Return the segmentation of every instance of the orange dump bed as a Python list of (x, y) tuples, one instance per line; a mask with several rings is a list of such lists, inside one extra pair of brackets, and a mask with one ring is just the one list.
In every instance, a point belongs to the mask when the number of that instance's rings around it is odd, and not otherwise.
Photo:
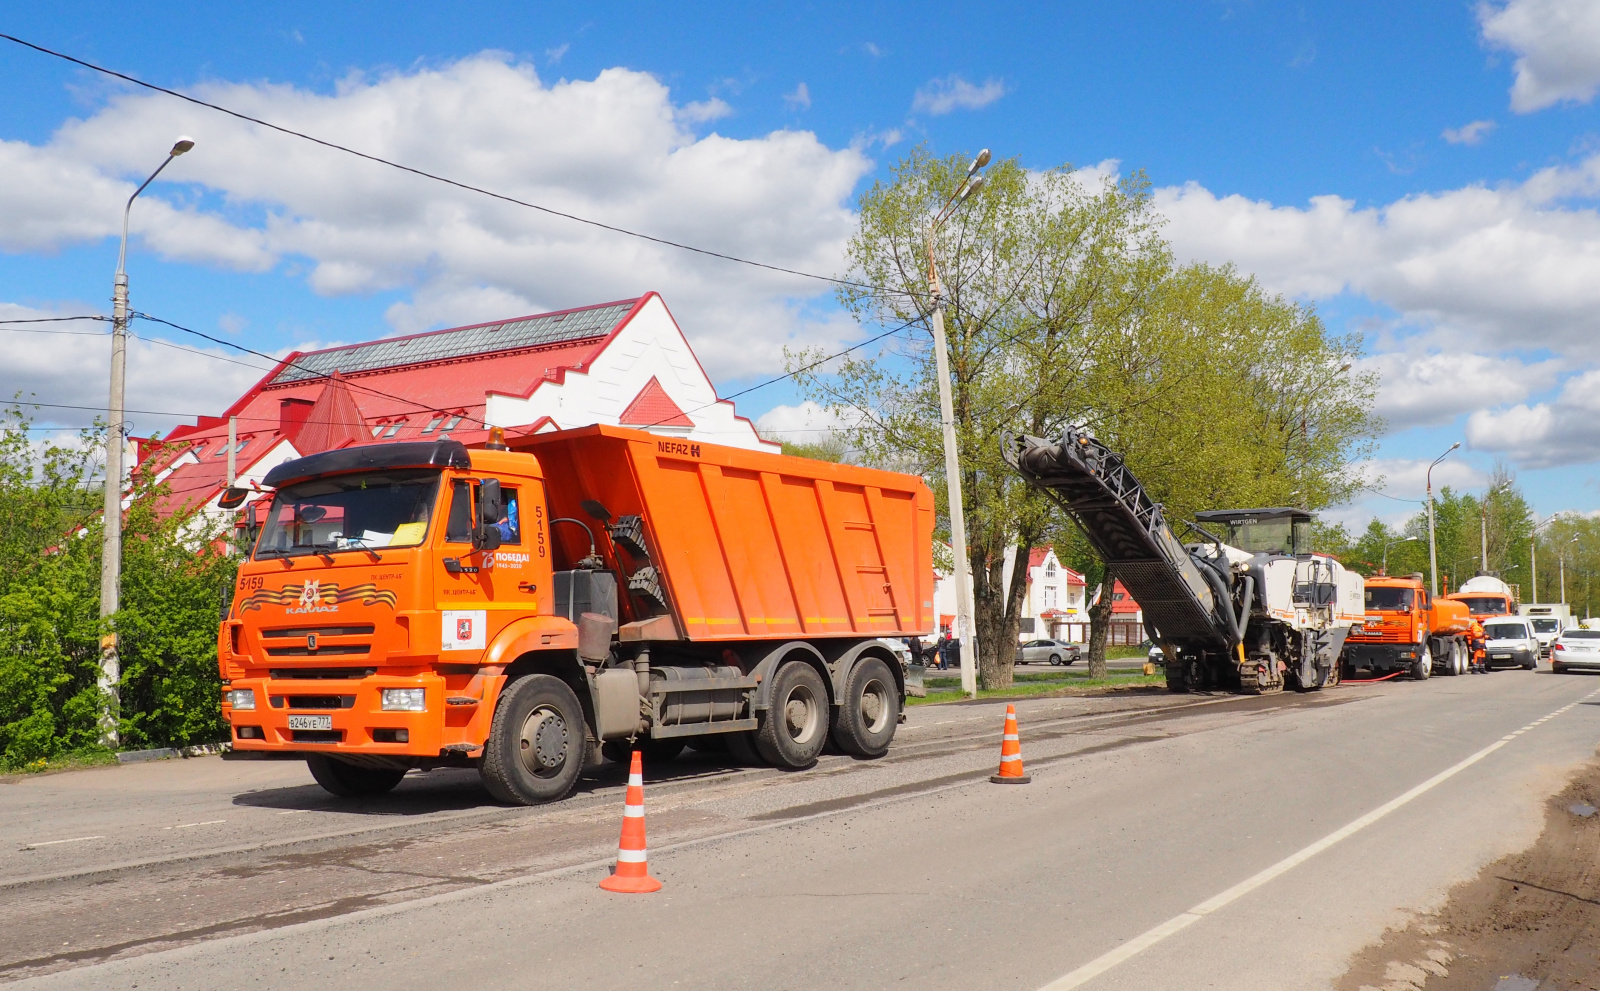
[[(590, 519), (582, 504), (588, 499), (600, 503), (614, 517), (643, 516), (651, 561), (663, 577), (679, 632), (689, 640), (706, 641), (793, 637), (923, 636), (933, 628), (933, 496), (921, 477), (677, 439), (625, 428), (592, 426), (513, 440), (513, 449), (537, 455), (544, 472), (551, 516)], [(558, 568), (587, 554), (588, 540), (576, 526), (552, 527)]]

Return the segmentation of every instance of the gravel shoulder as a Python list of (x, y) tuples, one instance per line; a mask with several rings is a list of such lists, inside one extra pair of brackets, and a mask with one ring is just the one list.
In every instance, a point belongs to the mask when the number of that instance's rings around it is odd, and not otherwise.
[(1534, 846), (1491, 863), (1476, 877), (1453, 888), (1442, 910), (1417, 919), (1361, 953), (1338, 986), (1339, 991), (1488, 991), (1551, 991), (1573, 989), (1600, 989), (1600, 811), (1600, 759), (1587, 764), (1563, 791), (1548, 800), (1543, 831)]

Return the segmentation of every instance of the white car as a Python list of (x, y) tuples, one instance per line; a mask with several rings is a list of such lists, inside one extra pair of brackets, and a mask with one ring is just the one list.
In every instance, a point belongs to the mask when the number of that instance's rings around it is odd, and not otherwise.
[(1562, 673), (1572, 670), (1600, 670), (1600, 630), (1572, 628), (1563, 631), (1551, 646), (1550, 654), (1553, 672)]
[(1491, 669), (1498, 665), (1515, 664), (1529, 670), (1535, 670), (1542, 649), (1531, 621), (1525, 618), (1506, 616), (1486, 619), (1483, 624), (1486, 641), (1486, 664)]

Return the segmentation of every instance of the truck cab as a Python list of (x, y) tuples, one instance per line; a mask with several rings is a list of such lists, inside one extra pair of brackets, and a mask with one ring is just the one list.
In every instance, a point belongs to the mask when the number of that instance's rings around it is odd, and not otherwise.
[(1352, 633), (1346, 641), (1344, 663), (1348, 674), (1364, 667), (1379, 675), (1408, 670), (1417, 678), (1428, 678), (1436, 668), (1448, 674), (1462, 674), (1470, 661), (1465, 637), (1471, 625), (1464, 605), (1431, 595), (1420, 573), (1406, 576), (1375, 575), (1365, 580), (1365, 619), (1360, 631)]

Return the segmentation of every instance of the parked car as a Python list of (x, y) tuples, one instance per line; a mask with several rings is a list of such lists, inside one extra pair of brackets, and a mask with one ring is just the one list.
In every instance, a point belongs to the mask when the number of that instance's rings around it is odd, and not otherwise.
[(1486, 642), (1486, 663), (1489, 669), (1501, 664), (1516, 664), (1528, 670), (1535, 670), (1540, 653), (1540, 645), (1535, 631), (1530, 620), (1520, 617), (1494, 617), (1483, 622)]
[(1573, 628), (1562, 632), (1552, 644), (1550, 654), (1553, 672), (1560, 673), (1575, 670), (1600, 670), (1600, 630)]
[(1079, 659), (1081, 650), (1079, 645), (1056, 640), (1040, 639), (1025, 642), (1018, 647), (1015, 658), (1015, 663), (1033, 663), (1045, 661), (1053, 665), (1070, 665)]

